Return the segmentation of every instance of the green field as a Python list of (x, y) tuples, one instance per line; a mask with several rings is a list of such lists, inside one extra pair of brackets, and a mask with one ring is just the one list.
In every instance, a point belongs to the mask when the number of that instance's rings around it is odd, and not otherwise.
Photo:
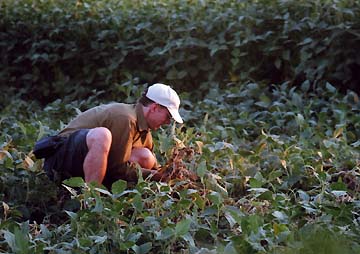
[[(360, 7), (358, 2), (349, 0), (295, 1), (229, 1), (46, 1), (6, 1), (0, 2), (0, 106), (0, 253), (7, 253), (215, 253), (331, 254), (360, 253), (360, 101), (358, 91)], [(72, 178), (58, 186), (48, 180), (42, 169), (42, 160), (37, 160), (32, 153), (33, 144), (41, 137), (56, 133), (80, 112), (99, 104), (113, 101), (134, 102), (146, 86), (154, 82), (161, 82), (172, 85), (179, 92), (182, 102), (180, 112), (186, 122), (182, 125), (172, 124), (153, 133), (157, 158), (162, 165), (171, 164), (173, 168), (185, 168), (197, 173), (201, 181), (173, 180), (168, 183), (158, 183), (139, 177), (137, 184), (120, 180), (114, 183), (110, 190), (86, 184), (81, 178)]]

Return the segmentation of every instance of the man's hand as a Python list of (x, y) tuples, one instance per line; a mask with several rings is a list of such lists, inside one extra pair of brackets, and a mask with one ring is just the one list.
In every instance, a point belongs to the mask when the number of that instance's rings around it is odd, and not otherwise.
[(162, 170), (150, 169), (152, 170), (146, 169), (142, 169), (142, 173), (145, 178), (151, 175), (151, 179), (155, 181), (162, 182), (167, 182), (173, 179), (187, 180), (185, 179), (187, 179), (193, 182), (199, 181), (199, 177), (193, 172), (186, 169), (174, 170)]
[(147, 177), (151, 176), (151, 179), (155, 181), (162, 182), (166, 182), (170, 179), (166, 173), (167, 172), (164, 172), (152, 169), (152, 170), (142, 168), (142, 171), (143, 177), (147, 178)]

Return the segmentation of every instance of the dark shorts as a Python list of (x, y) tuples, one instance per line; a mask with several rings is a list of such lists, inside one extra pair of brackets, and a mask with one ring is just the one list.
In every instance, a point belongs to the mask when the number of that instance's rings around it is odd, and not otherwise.
[(63, 142), (57, 150), (53, 155), (45, 159), (44, 165), (44, 169), (49, 178), (55, 182), (60, 183), (65, 179), (72, 177), (84, 177), (83, 164), (85, 157), (88, 152), (88, 148), (86, 142), (86, 136), (90, 129), (83, 129), (73, 132), (69, 137), (62, 141)]

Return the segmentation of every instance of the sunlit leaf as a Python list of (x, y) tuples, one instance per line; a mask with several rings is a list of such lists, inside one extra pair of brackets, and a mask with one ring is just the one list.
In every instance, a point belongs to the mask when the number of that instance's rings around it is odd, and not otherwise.
[(72, 187), (79, 187), (84, 186), (85, 182), (84, 182), (83, 178), (79, 177), (72, 177), (72, 178), (64, 180), (63, 182), (64, 184), (69, 186)]
[(101, 213), (103, 211), (104, 207), (102, 199), (98, 196), (95, 196), (95, 202), (96, 200), (95, 207), (91, 210), (92, 212)]
[(271, 214), (276, 218), (281, 222), (284, 223), (286, 223), (288, 222), (288, 216), (284, 213), (280, 211), (275, 211)]

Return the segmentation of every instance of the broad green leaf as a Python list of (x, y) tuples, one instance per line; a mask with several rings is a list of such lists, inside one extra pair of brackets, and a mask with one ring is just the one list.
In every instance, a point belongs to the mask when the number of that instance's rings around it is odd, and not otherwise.
[(41, 233), (41, 237), (45, 239), (50, 238), (51, 238), (52, 234), (50, 230), (48, 229), (46, 225), (42, 224), (40, 226)]
[(271, 214), (276, 218), (282, 223), (288, 223), (288, 216), (284, 213), (280, 211), (275, 211)]
[(330, 186), (331, 190), (334, 191), (347, 191), (348, 189), (346, 184), (342, 182), (333, 182), (335, 183), (331, 183)]
[(123, 192), (127, 187), (127, 182), (123, 180), (119, 179), (121, 180), (118, 180), (112, 184), (112, 186), (111, 190), (113, 194), (119, 194)]
[(243, 212), (238, 209), (237, 207), (227, 206), (225, 208), (225, 217), (228, 221), (231, 227), (233, 227), (235, 224), (236, 223), (240, 225), (242, 220), (242, 217), (245, 216)]
[(273, 228), (275, 236), (277, 236), (281, 233), (284, 232), (289, 231), (288, 226), (287, 228), (286, 224), (282, 224), (274, 223), (273, 226)]
[(203, 178), (207, 169), (206, 165), (206, 161), (204, 160), (202, 161), (201, 161), (197, 168), (197, 175), (201, 178)]
[(190, 233), (189, 231), (188, 233), (187, 233), (181, 237), (183, 238), (183, 239), (188, 242), (190, 246), (195, 247), (195, 243), (194, 239)]
[(171, 227), (167, 227), (157, 232), (155, 232), (156, 238), (154, 239), (159, 240), (166, 240), (173, 237), (175, 234), (175, 233), (174, 229), (170, 228)]
[(148, 243), (145, 243), (141, 245), (135, 245), (130, 248), (134, 251), (135, 251), (136, 254), (144, 254), (149, 253), (152, 248), (152, 243), (150, 242), (146, 242)]
[(269, 191), (266, 191), (257, 196), (259, 199), (268, 200), (273, 200), (274, 196), (273, 198), (273, 192)]
[(127, 251), (137, 245), (134, 242), (130, 241), (123, 241), (121, 242), (120, 243), (120, 250)]
[(189, 232), (190, 228), (191, 220), (189, 219), (184, 219), (182, 220), (176, 224), (175, 229), (175, 236), (178, 237), (184, 236), (185, 234)]
[(219, 206), (221, 203), (222, 205), (223, 199), (222, 195), (219, 192), (213, 191), (208, 195), (209, 200), (212, 201), (215, 205)]
[(254, 178), (250, 178), (249, 183), (251, 188), (260, 188), (262, 187), (264, 183), (263, 182), (258, 180)]
[(84, 182), (83, 178), (79, 177), (72, 177), (72, 178), (64, 180), (63, 182), (64, 184), (69, 186), (72, 187), (80, 187), (84, 186), (85, 182)]

